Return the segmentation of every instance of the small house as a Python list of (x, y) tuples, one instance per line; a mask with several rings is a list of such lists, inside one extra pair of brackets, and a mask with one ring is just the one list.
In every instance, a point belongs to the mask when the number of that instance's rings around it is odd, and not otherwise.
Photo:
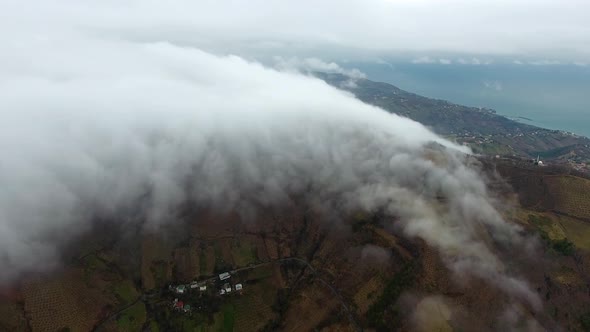
[(185, 293), (186, 289), (186, 286), (184, 285), (180, 285), (175, 288), (176, 293), (181, 294)]
[(241, 283), (239, 283), (235, 285), (235, 290), (238, 291), (243, 289), (243, 287)]
[(224, 284), (223, 289), (224, 289), (226, 293), (230, 293), (232, 290), (232, 288), (230, 284), (229, 283), (225, 283), (227, 284)]
[(198, 282), (195, 281), (191, 283), (190, 286), (191, 289), (195, 289), (195, 288), (199, 287), (199, 286)]
[(199, 287), (199, 290), (202, 291), (206, 291), (207, 290), (207, 286), (205, 285), (203, 285)]
[(226, 280), (230, 278), (230, 274), (229, 272), (225, 272), (220, 274), (219, 275), (219, 279), (223, 281), (224, 280)]
[(184, 307), (184, 302), (182, 301), (176, 301), (174, 304), (174, 309), (177, 310), (182, 310)]

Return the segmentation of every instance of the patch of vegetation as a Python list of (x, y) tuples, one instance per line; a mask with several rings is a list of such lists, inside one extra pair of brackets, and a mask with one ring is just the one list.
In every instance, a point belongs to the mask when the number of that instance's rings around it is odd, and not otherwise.
[(530, 222), (538, 228), (541, 238), (546, 242), (549, 247), (558, 253), (562, 255), (568, 256), (573, 255), (575, 251), (575, 244), (566, 238), (560, 239), (552, 239), (546, 230), (548, 228), (552, 227), (553, 223), (550, 219), (544, 216), (537, 216), (532, 214), (528, 217)]
[(223, 331), (226, 332), (232, 332), (234, 327), (235, 319), (235, 309), (233, 305), (231, 304), (227, 304), (222, 308), (223, 316)]
[(146, 319), (146, 310), (145, 305), (141, 302), (137, 303), (121, 313), (116, 322), (119, 330), (124, 331), (139, 331), (143, 325)]
[(559, 253), (563, 255), (568, 256), (573, 255), (575, 251), (575, 244), (567, 239), (561, 239), (563, 240), (552, 241), (552, 248)]
[(590, 250), (590, 224), (583, 221), (561, 216), (560, 221), (561, 226), (563, 227), (568, 239), (572, 241), (576, 247), (581, 249)]
[(151, 332), (159, 332), (160, 330), (158, 323), (156, 321), (152, 320), (150, 323), (149, 327)]
[(539, 216), (531, 214), (529, 214), (528, 217), (529, 221), (538, 227), (550, 227), (552, 223), (551, 219), (545, 216)]
[(273, 276), (273, 271), (271, 267), (269, 266), (263, 266), (258, 268), (248, 271), (248, 278), (246, 278), (250, 281), (248, 282), (255, 283), (263, 279), (265, 279)]
[(234, 257), (235, 263), (239, 266), (245, 266), (256, 261), (257, 259), (257, 251), (255, 247), (251, 245), (250, 241), (239, 241), (238, 239), (232, 249), (232, 253)]
[(127, 280), (126, 280), (114, 285), (113, 292), (117, 299), (121, 304), (125, 304), (130, 303), (135, 300), (138, 294), (132, 282)]
[(590, 332), (590, 312), (588, 312), (580, 316), (579, 321), (583, 331)]
[(375, 302), (370, 306), (366, 316), (369, 326), (373, 327), (378, 331), (390, 331), (399, 325), (400, 319), (400, 314), (399, 309), (396, 305), (397, 300), (403, 291), (412, 285), (416, 277), (416, 269), (415, 264), (407, 263), (392, 279), (388, 281), (383, 292)]

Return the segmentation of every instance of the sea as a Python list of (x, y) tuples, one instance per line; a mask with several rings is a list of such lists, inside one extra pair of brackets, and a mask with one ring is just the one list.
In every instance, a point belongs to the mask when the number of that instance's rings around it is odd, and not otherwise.
[(432, 98), (443, 99), (462, 105), (492, 108), (499, 114), (521, 122), (541, 127), (566, 131), (585, 136), (590, 137), (590, 66), (568, 65), (497, 64), (481, 65), (450, 64), (380, 63), (355, 63), (349, 62), (346, 67), (359, 69), (367, 75), (370, 80), (386, 82), (408, 91)]

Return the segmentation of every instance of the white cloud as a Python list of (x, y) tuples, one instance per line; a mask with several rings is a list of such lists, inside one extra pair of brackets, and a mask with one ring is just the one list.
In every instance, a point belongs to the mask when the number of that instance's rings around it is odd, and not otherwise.
[(490, 89), (497, 91), (501, 91), (503, 90), (503, 86), (501, 82), (496, 80), (494, 81), (484, 81), (483, 84), (485, 88)]
[(529, 65), (542, 66), (561, 65), (562, 63), (560, 61), (556, 60), (535, 60), (533, 61), (529, 61), (527, 62)]
[(452, 64), (452, 61), (450, 59), (446, 59), (442, 58), (444, 59), (439, 59), (439, 63), (444, 65), (448, 65)]
[(461, 58), (457, 59), (457, 63), (461, 64), (470, 65), (489, 65), (493, 63), (493, 61), (488, 59), (484, 60), (481, 59), (476, 57), (473, 57), (469, 59)]
[(367, 78), (366, 74), (357, 69), (346, 69), (333, 62), (326, 62), (317, 58), (306, 58), (302, 59), (295, 57), (285, 58), (278, 56), (274, 57), (275, 67), (281, 70), (292, 70), (302, 72), (312, 72), (317, 71), (329, 73), (338, 73), (349, 77), (352, 79), (363, 79)]
[(412, 60), (411, 62), (415, 64), (429, 64), (436, 63), (436, 60), (429, 58), (431, 57), (425, 56), (423, 56)]

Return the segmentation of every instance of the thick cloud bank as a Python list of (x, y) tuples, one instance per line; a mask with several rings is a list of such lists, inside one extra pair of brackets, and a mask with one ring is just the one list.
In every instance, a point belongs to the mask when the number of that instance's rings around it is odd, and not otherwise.
[[(511, 294), (538, 306), (538, 300), (521, 280), (511, 277), (480, 234), (490, 232), (494, 241), (508, 244), (521, 242), (517, 229), (503, 221), (491, 204), (485, 186), (476, 172), (465, 165), (460, 148), (442, 139), (419, 124), (365, 104), (319, 80), (289, 71), (276, 71), (234, 56), (221, 57), (193, 48), (184, 48), (165, 43), (139, 43), (61, 28), (43, 38), (30, 37), (15, 42), (0, 55), (0, 151), (0, 265), (0, 280), (11, 280), (24, 271), (46, 269), (57, 263), (59, 244), (90, 228), (93, 217), (120, 218), (142, 206), (146, 227), (156, 227), (173, 219), (180, 203), (187, 202), (225, 210), (250, 211), (259, 206), (274, 206), (296, 193), (327, 211), (383, 210), (397, 218), (406, 235), (420, 237), (439, 250), (453, 271), (483, 277)], [(432, 142), (448, 147), (435, 158), (427, 152)], [(448, 199), (444, 207), (433, 204), (437, 195)]]

